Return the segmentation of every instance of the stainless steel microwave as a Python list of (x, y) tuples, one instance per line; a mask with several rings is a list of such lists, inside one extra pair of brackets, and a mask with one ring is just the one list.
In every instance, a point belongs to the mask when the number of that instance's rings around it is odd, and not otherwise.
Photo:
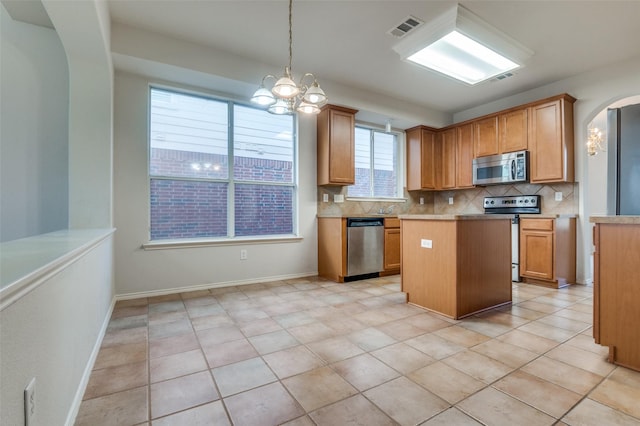
[(528, 175), (529, 155), (528, 151), (514, 152), (490, 156), (481, 157), (473, 159), (473, 185), (483, 185), (524, 182), (528, 182)]

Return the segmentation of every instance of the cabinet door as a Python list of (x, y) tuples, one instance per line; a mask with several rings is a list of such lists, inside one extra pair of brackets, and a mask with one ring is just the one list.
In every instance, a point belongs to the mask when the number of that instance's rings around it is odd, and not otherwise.
[(421, 189), (436, 189), (435, 174), (435, 133), (422, 128), (421, 133)]
[[(565, 170), (567, 158), (566, 147), (563, 140), (562, 111), (561, 100), (530, 107), (530, 136), (529, 143), (531, 151), (531, 158), (530, 169), (531, 173), (530, 182), (550, 182), (565, 181)], [(573, 139), (569, 142), (573, 145)]]
[(458, 127), (455, 129), (457, 134), (456, 165), (456, 187), (461, 188), (467, 188), (473, 186), (472, 162), (474, 157), (473, 136), (473, 124), (467, 124)]
[(456, 128), (450, 129), (440, 133), (441, 164), (440, 171), (440, 189), (452, 189), (456, 187)]
[(435, 171), (434, 167), (435, 145), (435, 133), (420, 126), (407, 130), (406, 135), (406, 146), (407, 150), (406, 155), (406, 168), (407, 190), (435, 189)]
[(500, 147), (501, 153), (511, 152), (525, 150), (528, 148), (528, 119), (527, 108), (499, 115)]
[(520, 232), (520, 272), (522, 276), (531, 278), (547, 280), (554, 280), (554, 264), (553, 257), (554, 237), (553, 232), (537, 231), (527, 231), (525, 230)]
[(494, 116), (473, 122), (474, 130), (475, 155), (478, 157), (499, 154), (498, 133), (498, 117)]
[(355, 136), (355, 110), (333, 105), (325, 105), (317, 116), (317, 185), (349, 185), (355, 183), (355, 148), (354, 144)]
[(330, 110), (330, 117), (329, 160), (329, 179), (331, 183), (350, 184), (355, 184), (354, 144), (355, 119), (353, 114), (336, 110)]
[(391, 228), (385, 229), (384, 242), (384, 270), (387, 271), (400, 269), (400, 228)]

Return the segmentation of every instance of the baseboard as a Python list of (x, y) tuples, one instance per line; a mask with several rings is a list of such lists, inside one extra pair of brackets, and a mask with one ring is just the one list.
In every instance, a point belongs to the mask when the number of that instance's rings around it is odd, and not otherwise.
[(307, 272), (307, 273), (283, 275), (276, 276), (255, 278), (246, 280), (228, 281), (227, 282), (213, 283), (167, 289), (146, 291), (142, 292), (128, 293), (116, 295), (116, 300), (126, 300), (147, 297), (161, 296), (170, 294), (194, 291), (233, 286), (238, 286), (269, 282), (304, 278), (318, 275), (318, 272)]
[(64, 426), (73, 426), (79, 411), (81, 403), (100, 349), (116, 303), (116, 298), (114, 297), (111, 302), (110, 307), (105, 317), (98, 337), (95, 343), (89, 359), (86, 365), (71, 406)]

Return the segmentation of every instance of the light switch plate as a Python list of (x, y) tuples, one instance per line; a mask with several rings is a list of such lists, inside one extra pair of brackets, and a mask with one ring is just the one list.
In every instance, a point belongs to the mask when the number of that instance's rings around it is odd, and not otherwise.
[(342, 194), (335, 194), (334, 197), (334, 202), (337, 203), (343, 203), (344, 201), (344, 195)]
[(424, 197), (420, 197), (419, 199), (419, 203), (420, 205), (424, 205)]
[(562, 201), (563, 199), (563, 193), (561, 192), (555, 192), (555, 201)]
[(325, 193), (324, 192), (322, 201), (326, 203), (327, 202), (329, 202), (329, 194)]
[(421, 247), (424, 248), (432, 248), (432, 240), (428, 239), (421, 239)]
[(454, 199), (453, 197), (449, 197), (448, 200), (449, 205), (453, 205), (454, 203)]

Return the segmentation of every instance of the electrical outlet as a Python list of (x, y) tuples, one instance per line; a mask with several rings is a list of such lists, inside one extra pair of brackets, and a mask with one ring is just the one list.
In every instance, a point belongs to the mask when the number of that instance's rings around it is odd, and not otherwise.
[(563, 193), (561, 192), (555, 192), (555, 201), (562, 201), (563, 199)]
[(240, 260), (247, 260), (248, 256), (247, 250), (245, 249), (241, 249), (240, 252)]
[(454, 203), (454, 199), (453, 197), (449, 197), (448, 200), (449, 205), (453, 205)]
[(323, 195), (322, 201), (326, 203), (327, 202), (329, 202), (329, 194), (325, 193)]
[(424, 205), (424, 197), (420, 197), (419, 199), (419, 203), (420, 205)]
[(25, 426), (29, 426), (34, 424), (34, 420), (36, 412), (36, 395), (35, 390), (36, 380), (34, 376), (31, 380), (27, 386), (24, 391), (24, 410)]
[(334, 202), (337, 203), (343, 203), (344, 201), (344, 195), (342, 194), (335, 194), (334, 197)]
[(421, 247), (424, 248), (432, 248), (432, 240), (428, 239), (421, 239)]

